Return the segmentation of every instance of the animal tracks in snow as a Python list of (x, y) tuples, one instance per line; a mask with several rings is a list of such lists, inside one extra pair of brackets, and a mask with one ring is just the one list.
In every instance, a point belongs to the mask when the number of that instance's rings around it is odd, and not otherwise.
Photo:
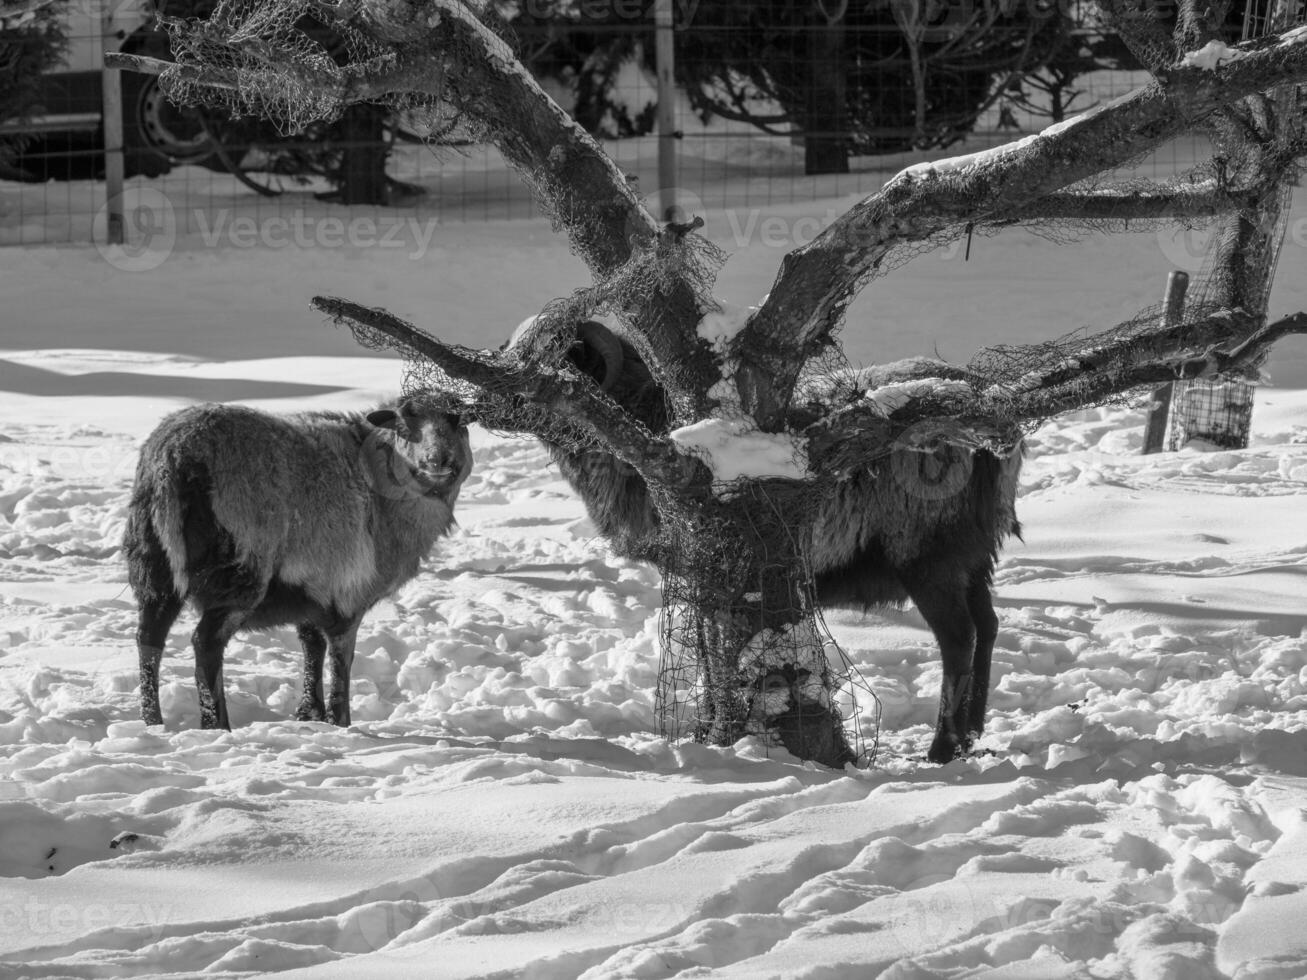
[[(54, 432), (6, 426), (0, 481), (0, 978), (185, 976), (655, 978), (660, 977), (1175, 978), (1291, 976), (1307, 878), (1294, 856), (1307, 794), (1307, 643), (1299, 623), (1307, 532), (1289, 487), (1307, 448), (1279, 440), (1226, 461), (1246, 493), (1206, 492), (1223, 471), (1201, 456), (1165, 464), (1109, 451), (1114, 417), (1041, 431), (1020, 504), (1028, 542), (1007, 550), (996, 581), (1001, 616), (989, 730), (975, 756), (940, 769), (916, 762), (929, 738), (941, 678), (933, 641), (915, 611), (828, 615), (829, 626), (883, 703), (878, 769), (851, 775), (819, 770), (748, 740), (725, 750), (655, 738), (659, 580), (649, 568), (610, 558), (539, 446), (523, 439), (479, 439), (477, 468), (457, 506), (461, 530), (440, 545), (422, 574), (365, 619), (354, 667), (352, 729), (290, 721), (298, 695), (299, 652), (289, 631), (238, 638), (226, 659), (234, 732), (196, 731), (191, 659), (178, 630), (164, 660), (164, 729), (137, 722), (134, 614), (117, 557), (128, 477), (97, 481), (53, 465)], [(123, 436), (68, 431), (88, 449), (130, 450)]]

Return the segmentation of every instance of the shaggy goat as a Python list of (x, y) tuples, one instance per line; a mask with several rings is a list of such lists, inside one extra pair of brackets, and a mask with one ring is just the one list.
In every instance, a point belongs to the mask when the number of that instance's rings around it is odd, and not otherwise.
[(279, 416), (227, 404), (189, 407), (165, 418), (145, 442), (139, 460), (124, 540), (129, 579), (140, 609), (138, 633), (142, 715), (147, 724), (163, 723), (158, 696), (158, 671), (168, 632), (188, 599), (201, 615), (193, 636), (202, 728), (229, 728), (221, 665), (225, 646), (236, 632), (295, 623), (304, 653), (303, 690), (297, 718), (325, 721), (322, 670), (327, 649), (331, 655), (330, 719), (337, 725), (349, 725), (349, 677), (358, 625), (371, 606), (417, 574), (420, 561), (453, 523), (452, 507), (472, 464), (467, 428), (433, 403), (412, 399), (365, 415), (318, 412)]
[[(809, 558), (820, 605), (868, 609), (913, 600), (941, 648), (943, 679), (938, 723), (927, 758), (941, 764), (968, 750), (972, 739), (983, 731), (992, 653), (998, 625), (991, 594), (992, 573), (1003, 538), (1021, 533), (1014, 506), (1022, 454), (1019, 448), (1003, 457), (941, 443), (925, 451), (901, 448), (835, 484), (815, 518)], [(572, 452), (550, 444), (551, 454), (599, 530), (620, 555), (649, 561), (655, 553), (658, 518), (643, 480), (632, 467), (608, 453)], [(580, 325), (569, 359), (653, 432), (667, 432), (669, 416), (660, 388), (630, 342), (606, 326), (590, 320)], [(818, 379), (805, 387), (806, 398), (825, 407), (905, 376), (962, 379), (967, 373), (940, 361), (919, 360)], [(524, 333), (520, 326), (508, 348)]]

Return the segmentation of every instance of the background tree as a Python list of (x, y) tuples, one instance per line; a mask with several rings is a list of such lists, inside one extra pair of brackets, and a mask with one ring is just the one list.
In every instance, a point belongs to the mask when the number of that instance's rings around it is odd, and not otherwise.
[[(545, 95), (475, 6), (452, 0), (367, 0), (331, 8), (357, 53), (346, 66), (318, 56), (293, 29), (298, 0), (276, 15), (266, 0), (238, 0), (209, 21), (174, 25), (175, 66), (120, 55), (115, 63), (159, 72), (176, 96), (277, 114), (291, 123), (331, 115), (360, 100), (436, 108), (452, 104), (518, 169), (589, 267), (596, 284), (555, 305), (509, 351), (474, 351), (450, 345), (382, 312), (331, 298), (315, 302), (370, 343), (390, 343), (408, 356), (411, 387), (441, 388), (451, 402), (492, 428), (527, 432), (620, 459), (643, 481), (671, 534), (650, 556), (686, 599), (686, 612), (702, 624), (763, 623), (752, 637), (734, 626), (686, 634), (691, 656), (717, 675), (735, 670), (712, 705), (710, 739), (729, 744), (745, 730), (733, 698), (752, 681), (741, 675), (745, 649), (766, 631), (801, 633), (812, 625), (802, 529), (803, 502), (884, 458), (926, 424), (948, 445), (1009, 451), (1027, 424), (1168, 379), (1224, 372), (1246, 364), (1282, 335), (1307, 329), (1307, 315), (1266, 324), (1265, 307), (1222, 302), (1250, 293), (1222, 292), (1216, 304), (1195, 304), (1182, 322), (1160, 324), (1153, 311), (1099, 334), (1032, 349), (989, 351), (970, 367), (959, 384), (904, 384), (890, 405), (857, 391), (842, 404), (804, 404), (803, 377), (829, 354), (849, 301), (877, 275), (925, 249), (980, 229), (1049, 221), (1113, 228), (1163, 220), (1203, 220), (1258, 205), (1269, 186), (1279, 187), (1304, 145), (1294, 140), (1259, 156), (1260, 167), (1231, 171), (1218, 166), (1171, 181), (1118, 184), (1094, 178), (1187, 131), (1278, 85), (1307, 81), (1307, 35), (1300, 31), (1196, 56), (1188, 33), (1146, 36), (1154, 27), (1122, 18), (1122, 27), (1157, 52), (1154, 83), (1053, 130), (997, 150), (905, 170), (836, 220), (815, 241), (785, 256), (769, 295), (757, 308), (733, 319), (712, 296), (713, 252), (687, 225), (660, 227), (601, 148)], [(666, 425), (652, 430), (566, 363), (579, 317), (602, 306), (623, 320), (666, 405)], [(718, 483), (702, 457), (671, 437), (672, 430), (704, 423), (789, 445), (805, 465), (799, 472)], [(686, 561), (687, 547), (730, 557), (744, 570), (724, 599), (708, 562)], [(795, 523), (759, 521), (760, 501), (792, 505)], [(725, 317), (736, 325), (726, 332), (707, 329)], [(1230, 144), (1247, 138), (1231, 125)]]
[[(802, 137), (808, 174), (847, 172), (849, 156), (945, 146), (963, 137), (1009, 82), (1043, 63), (1056, 39), (1057, 9), (1052, 0), (1013, 4), (948, 0), (785, 0), (741, 3), (730, 0), (677, 2), (676, 77), (697, 113), (748, 123), (769, 134)], [(618, 73), (633, 62), (652, 74), (652, 0), (597, 5), (583, 0), (531, 3), (515, 1), (499, 5), (522, 60), (537, 76), (563, 82), (575, 92), (574, 116), (592, 135), (635, 136), (652, 128), (654, 104), (627, 106), (617, 92)]]
[(1056, 123), (1064, 120), (1070, 114), (1092, 108), (1092, 103), (1085, 99), (1086, 91), (1075, 84), (1090, 73), (1107, 70), (1134, 71), (1143, 68), (1118, 35), (1104, 26), (1094, 5), (1083, 2), (1058, 4), (1050, 17), (1049, 29), (1054, 36), (1042, 65), (1013, 79), (1003, 94), (1003, 104)]
[(520, 60), (539, 79), (549, 79), (565, 87), (572, 97), (570, 113), (590, 134), (608, 139), (645, 135), (653, 130), (657, 99), (652, 93), (642, 106), (628, 105), (618, 83), (624, 70), (634, 66), (653, 76), (653, 5), (647, 0), (636, 0), (622, 5), (585, 3), (581, 0), (560, 0), (533, 2), (508, 1), (495, 8), (504, 23), (503, 32), (512, 42)]
[[(56, 67), (66, 52), (68, 42), (64, 18), (65, 0), (4, 0), (0, 5), (0, 124), (25, 121), (38, 107), (41, 92), (40, 81), (42, 74)], [(0, 177), (27, 142), (22, 134), (0, 135)]]
[(847, 172), (849, 156), (948, 146), (963, 137), (1011, 80), (1043, 64), (1055, 38), (1054, 4), (885, 0), (863, 4), (838, 0), (792, 0), (775, 3), (733, 3), (728, 0), (704, 0), (696, 7), (692, 27), (679, 35), (677, 74), (697, 110), (753, 124), (767, 133), (804, 135), (806, 173)]

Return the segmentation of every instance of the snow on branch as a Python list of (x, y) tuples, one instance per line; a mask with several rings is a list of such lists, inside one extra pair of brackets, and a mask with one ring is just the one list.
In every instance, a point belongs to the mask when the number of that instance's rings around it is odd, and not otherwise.
[(1225, 187), (1214, 177), (1197, 183), (1181, 181), (1141, 184), (1134, 183), (1100, 186), (1084, 192), (1070, 191), (1049, 194), (1015, 211), (1006, 218), (989, 223), (991, 227), (1009, 224), (1016, 225), (1051, 220), (1116, 223), (1125, 226), (1138, 222), (1165, 220), (1201, 220), (1218, 217), (1254, 205), (1266, 187)]

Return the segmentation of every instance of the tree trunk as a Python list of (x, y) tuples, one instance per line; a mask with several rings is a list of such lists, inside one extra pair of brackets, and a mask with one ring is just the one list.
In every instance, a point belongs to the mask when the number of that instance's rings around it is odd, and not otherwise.
[(389, 201), (385, 169), (388, 150), (383, 138), (383, 128), (386, 111), (383, 107), (371, 104), (358, 104), (347, 107), (340, 122), (344, 144), (339, 179), (339, 199), (342, 204), (386, 205)]
[(1063, 93), (1067, 85), (1060, 81), (1054, 81), (1049, 90), (1051, 98), (1050, 111), (1050, 118), (1053, 123), (1062, 123), (1065, 118), (1065, 107), (1063, 101)]
[(692, 513), (673, 504), (673, 515), (664, 512), (669, 562), (664, 563), (664, 650), (670, 652), (659, 685), (665, 728), (670, 708), (677, 724), (693, 719), (690, 731), (668, 730), (670, 736), (690, 734), (713, 745), (729, 746), (748, 734), (784, 747), (796, 756), (836, 768), (856, 760), (835, 697), (845, 678), (829, 663), (828, 650), (835, 647), (819, 624), (805, 552), (810, 538), (805, 516), (812, 511), (810, 487), (776, 482), (747, 482), (726, 501), (711, 500)]
[(846, 103), (846, 74), (844, 60), (844, 26), (842, 22), (820, 24), (812, 29), (809, 53), (809, 80), (804, 157), (805, 175), (849, 173), (848, 130)]

